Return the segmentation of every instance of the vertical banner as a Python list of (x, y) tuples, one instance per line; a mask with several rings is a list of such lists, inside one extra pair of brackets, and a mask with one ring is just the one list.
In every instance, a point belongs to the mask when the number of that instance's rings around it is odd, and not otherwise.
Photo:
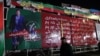
[(92, 20), (88, 20), (87, 22), (87, 26), (85, 27), (87, 27), (85, 31), (86, 31), (85, 40), (85, 44), (88, 45), (97, 45), (97, 37), (96, 32), (96, 28), (95, 24), (96, 22)]
[(41, 36), (40, 32), (41, 24), (40, 13), (38, 12), (34, 12), (27, 10), (20, 9), (16, 8), (9, 8), (7, 15), (6, 28), (5, 29), (6, 33), (5, 42), (5, 46), (6, 50), (17, 50), (28, 49), (41, 48)]
[[(57, 47), (60, 46), (61, 40), (60, 42), (61, 37), (61, 30), (64, 30), (62, 32), (63, 32), (63, 36), (67, 38), (65, 39), (70, 38), (71, 38), (70, 33), (70, 26), (69, 19), (71, 18), (63, 16), (60, 15), (60, 16), (56, 14), (50, 13), (42, 12), (42, 44), (43, 48)], [(63, 28), (64, 29), (61, 29), (61, 23)], [(61, 22), (62, 20), (62, 24)]]
[(4, 24), (3, 18), (3, 14), (4, 16), (3, 11), (3, 2), (0, 2), (0, 56), (3, 56), (4, 50), (4, 29), (3, 26), (4, 28), (3, 24), (4, 26), (3, 22)]

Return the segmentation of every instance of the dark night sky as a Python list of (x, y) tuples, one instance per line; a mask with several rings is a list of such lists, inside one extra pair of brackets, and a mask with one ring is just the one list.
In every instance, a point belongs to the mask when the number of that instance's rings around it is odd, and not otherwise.
[(100, 4), (99, 0), (35, 0), (37, 1), (46, 3), (50, 3), (51, 4), (60, 6), (62, 2), (63, 3), (70, 4), (81, 6), (81, 7), (90, 9), (91, 8), (95, 9), (100, 10)]

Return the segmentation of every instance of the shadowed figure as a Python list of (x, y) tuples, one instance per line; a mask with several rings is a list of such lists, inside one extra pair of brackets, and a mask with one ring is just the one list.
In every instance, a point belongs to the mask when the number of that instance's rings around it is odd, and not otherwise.
[(71, 45), (66, 42), (66, 38), (64, 37), (62, 37), (61, 40), (62, 44), (61, 42), (60, 52), (60, 56), (73, 56), (73, 53)]

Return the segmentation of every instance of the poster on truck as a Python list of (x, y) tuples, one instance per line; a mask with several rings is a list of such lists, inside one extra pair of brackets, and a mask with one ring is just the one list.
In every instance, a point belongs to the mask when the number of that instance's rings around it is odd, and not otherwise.
[(70, 28), (70, 25), (69, 20), (72, 18), (65, 16), (63, 16), (51, 13), (44, 12), (40, 13), (42, 14), (42, 47), (45, 48), (55, 47), (59, 47), (61, 43), (60, 38), (61, 40), (62, 35), (63, 36), (68, 40), (65, 41), (71, 42)]
[(72, 38), (72, 42), (73, 46), (85, 46), (89, 45), (87, 46), (96, 45), (97, 43), (97, 38), (96, 40), (97, 35), (96, 37), (95, 25), (95, 21), (91, 20), (82, 19), (74, 18), (71, 20), (71, 28)]
[(40, 13), (38, 12), (34, 12), (27, 10), (25, 10), (17, 8), (9, 8), (7, 14), (7, 18), (5, 26), (5, 34), (6, 32), (5, 37), (5, 49), (8, 50), (19, 50), (28, 49), (41, 48), (41, 36), (40, 32), (41, 24)]

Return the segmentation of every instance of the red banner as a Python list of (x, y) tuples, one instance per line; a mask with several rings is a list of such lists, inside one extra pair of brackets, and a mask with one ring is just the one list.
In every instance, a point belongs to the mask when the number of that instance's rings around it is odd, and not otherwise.
[(3, 30), (3, 3), (0, 3), (0, 31)]
[[(61, 35), (61, 31), (62, 29), (63, 35), (64, 37), (65, 35), (66, 39), (68, 39), (69, 42), (71, 38), (70, 37), (70, 26), (69, 19), (71, 18), (63, 16), (59, 15), (61, 16), (51, 13), (42, 12), (42, 46), (45, 47), (55, 47), (60, 46), (60, 44), (61, 40), (60, 42)], [(61, 24), (63, 28), (61, 29)], [(61, 22), (62, 20), (62, 24)]]
[(11, 0), (11, 4), (15, 6), (21, 6), (20, 3), (22, 1)]
[(6, 35), (6, 38), (9, 38), (17, 36), (23, 36), (28, 38), (29, 36), (29, 32), (26, 30), (21, 30), (23, 31), (11, 32), (6, 33), (5, 37)]
[[(96, 40), (96, 36), (94, 36), (96, 34), (94, 33), (95, 31), (94, 25), (95, 27), (94, 22), (95, 21), (81, 19), (73, 18), (68, 16), (64, 16), (51, 13), (42, 12), (41, 16), (42, 14), (42, 46), (45, 47), (55, 47), (60, 46), (60, 41), (61, 43), (60, 39), (62, 35), (63, 36), (66, 38), (66, 41), (74, 46), (78, 46), (91, 45), (95, 45), (97, 43)], [(89, 39), (86, 37), (90, 37), (90, 38)], [(91, 37), (89, 36), (93, 36), (92, 37)], [(86, 41), (89, 40), (91, 41)]]

